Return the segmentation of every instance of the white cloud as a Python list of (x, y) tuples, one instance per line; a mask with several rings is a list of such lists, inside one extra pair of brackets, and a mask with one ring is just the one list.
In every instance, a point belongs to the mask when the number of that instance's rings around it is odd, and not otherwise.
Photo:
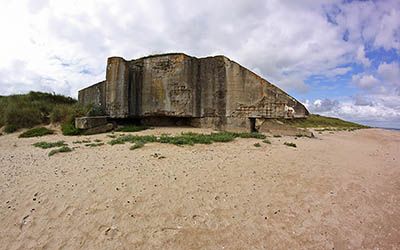
[(379, 80), (377, 79), (372, 75), (357, 74), (352, 77), (352, 82), (356, 85), (363, 89), (370, 89), (377, 86), (379, 84)]
[(366, 57), (365, 53), (365, 49), (364, 46), (360, 46), (357, 51), (356, 59), (365, 66), (368, 67), (372, 64), (371, 63), (370, 60)]
[(391, 107), (379, 101), (375, 102), (368, 100), (368, 97), (363, 99), (361, 104), (358, 96), (354, 99), (344, 100), (340, 101), (327, 99), (323, 100), (317, 100), (312, 103), (310, 101), (306, 101), (306, 106), (311, 112), (327, 116), (336, 117), (372, 126), (387, 127), (400, 128), (400, 110), (396, 107)]
[(384, 83), (389, 85), (400, 86), (400, 64), (397, 62), (389, 63), (383, 62), (385, 63), (380, 64), (377, 71), (378, 75), (383, 79)]

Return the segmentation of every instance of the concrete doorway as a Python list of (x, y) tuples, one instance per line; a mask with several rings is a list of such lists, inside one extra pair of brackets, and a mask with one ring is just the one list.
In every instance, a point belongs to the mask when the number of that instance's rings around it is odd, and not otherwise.
[(256, 127), (256, 118), (249, 118), (250, 124), (250, 132), (254, 133), (258, 132), (258, 129)]

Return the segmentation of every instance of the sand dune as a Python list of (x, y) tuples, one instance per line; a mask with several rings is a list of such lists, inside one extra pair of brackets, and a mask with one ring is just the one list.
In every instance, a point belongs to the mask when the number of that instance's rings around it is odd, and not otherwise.
[[(289, 249), (400, 249), (400, 133), (376, 129), (366, 129), (356, 131), (318, 134), (315, 139), (286, 137), (270, 139), (272, 143), (254, 147), (258, 139), (237, 139), (233, 142), (179, 147), (170, 145), (154, 143), (133, 151), (129, 149), (129, 145), (106, 145), (92, 148), (71, 142), (88, 138), (110, 141), (106, 134), (81, 137), (65, 137), (61, 135), (53, 135), (40, 138), (19, 139), (14, 134), (0, 136), (0, 249)], [(70, 146), (77, 146), (73, 152), (48, 157), (48, 150), (32, 147), (32, 142), (65, 140)], [(159, 128), (140, 132), (140, 134), (178, 133), (182, 131), (207, 132), (199, 129)], [(283, 142), (296, 142), (297, 148), (286, 147)]]

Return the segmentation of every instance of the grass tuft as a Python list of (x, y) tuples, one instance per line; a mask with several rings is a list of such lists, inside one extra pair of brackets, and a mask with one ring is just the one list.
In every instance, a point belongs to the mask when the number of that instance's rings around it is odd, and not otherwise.
[(105, 144), (101, 142), (99, 143), (91, 143), (85, 144), (85, 146), (90, 147), (96, 147), (104, 145)]
[(139, 125), (128, 125), (121, 127), (116, 130), (116, 131), (121, 132), (137, 132), (145, 130), (149, 128), (148, 126), (141, 125), (137, 126)]
[(259, 143), (252, 144), (256, 147), (261, 147), (261, 144), (260, 143)]
[(296, 149), (297, 145), (294, 143), (289, 142), (285, 142), (284, 145), (291, 147), (295, 147)]
[(54, 147), (58, 147), (67, 146), (64, 141), (50, 142), (46, 142), (42, 141), (40, 142), (39, 142), (32, 144), (34, 147), (38, 147), (44, 149), (52, 148)]
[(51, 150), (48, 155), (48, 156), (52, 156), (58, 153), (72, 152), (71, 151), (73, 150), (67, 146), (63, 146), (60, 148)]
[(211, 144), (214, 142), (228, 142), (232, 141), (236, 138), (253, 138), (262, 139), (266, 138), (265, 135), (260, 134), (256, 133), (239, 133), (223, 132), (207, 134), (201, 134), (188, 132), (186, 133), (181, 133), (181, 135), (173, 136), (164, 134), (158, 137), (151, 135), (144, 136), (128, 135), (119, 136), (118, 138), (115, 138), (109, 142), (110, 145), (123, 144), (127, 142), (133, 143), (140, 142), (147, 143), (152, 142), (156, 142), (177, 145), (184, 145), (207, 144)]
[(272, 144), (270, 143), (272, 142), (267, 139), (266, 139), (261, 142), (268, 144)]
[(22, 138), (37, 137), (52, 134), (54, 133), (54, 131), (46, 128), (44, 127), (39, 127), (37, 128), (33, 128), (28, 130), (24, 132), (19, 135), (19, 138)]

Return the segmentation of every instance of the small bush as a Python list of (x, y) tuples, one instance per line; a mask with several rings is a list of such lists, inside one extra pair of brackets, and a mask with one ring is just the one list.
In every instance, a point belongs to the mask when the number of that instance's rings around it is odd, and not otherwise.
[(80, 141), (74, 141), (71, 143), (76, 144), (89, 143), (92, 141), (88, 140), (82, 140)]
[(263, 134), (255, 132), (251, 132), (253, 133), (237, 133), (236, 136), (240, 138), (251, 138), (260, 139), (264, 139), (267, 137)]
[(60, 148), (51, 150), (48, 155), (49, 156), (51, 156), (55, 154), (60, 153), (70, 152), (73, 150), (67, 146), (63, 146)]
[(294, 143), (289, 142), (285, 142), (284, 145), (291, 147), (295, 147), (296, 149), (297, 145)]
[(54, 133), (54, 131), (46, 128), (44, 127), (39, 127), (37, 128), (33, 128), (28, 130), (24, 132), (19, 135), (19, 138), (22, 138), (37, 137), (52, 134)]
[(58, 147), (67, 146), (64, 141), (50, 142), (46, 142), (42, 141), (40, 142), (39, 142), (32, 144), (33, 146), (38, 147), (44, 149), (52, 148), (54, 147)]
[(261, 144), (259, 143), (255, 143), (254, 146), (257, 147), (261, 147)]
[(149, 128), (148, 126), (138, 125), (140, 126), (134, 125), (128, 125), (121, 127), (116, 130), (116, 131), (123, 132), (137, 132), (145, 130)]
[(134, 150), (140, 148), (141, 148), (146, 144), (143, 142), (139, 141), (138, 140), (135, 144), (130, 147), (130, 150)]
[(261, 142), (268, 144), (272, 144), (270, 143), (272, 142), (267, 139), (266, 139)]
[(278, 138), (283, 137), (280, 135), (273, 135), (273, 137)]
[(7, 125), (4, 127), (4, 132), (8, 133), (12, 133), (16, 131), (18, 129), (15, 125), (11, 124)]
[(85, 144), (85, 146), (90, 147), (95, 147), (104, 145), (104, 143), (100, 142), (102, 143), (93, 143)]
[(61, 128), (63, 135), (71, 136), (76, 135), (81, 135), (83, 132), (83, 130), (75, 128), (75, 126), (71, 123), (66, 123), (62, 124)]

